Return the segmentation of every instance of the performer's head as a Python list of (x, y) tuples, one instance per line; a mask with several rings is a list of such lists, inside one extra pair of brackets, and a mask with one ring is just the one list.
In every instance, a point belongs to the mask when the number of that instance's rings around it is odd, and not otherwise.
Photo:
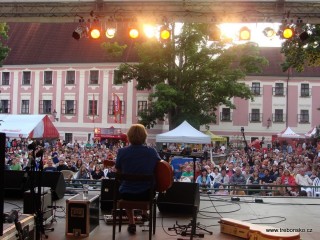
[(147, 132), (144, 126), (140, 124), (133, 124), (128, 131), (127, 134), (129, 142), (133, 145), (141, 145), (145, 143), (147, 136)]

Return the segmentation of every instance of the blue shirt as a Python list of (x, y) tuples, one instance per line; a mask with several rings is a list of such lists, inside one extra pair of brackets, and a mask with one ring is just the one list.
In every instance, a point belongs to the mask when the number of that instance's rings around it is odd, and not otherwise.
[[(160, 157), (154, 148), (149, 147), (144, 145), (130, 145), (130, 146), (119, 149), (117, 155), (115, 168), (119, 170), (124, 174), (135, 174), (154, 175), (154, 172), (157, 162), (160, 161)], [(124, 181), (121, 185), (119, 189), (120, 193), (140, 193), (146, 191), (150, 188), (149, 184), (145, 182), (144, 183), (140, 182), (126, 182)]]

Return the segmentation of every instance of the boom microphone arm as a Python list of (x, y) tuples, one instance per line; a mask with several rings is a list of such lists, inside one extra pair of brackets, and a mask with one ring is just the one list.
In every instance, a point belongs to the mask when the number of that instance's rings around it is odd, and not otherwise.
[(248, 162), (250, 166), (253, 166), (254, 164), (251, 154), (249, 152), (249, 147), (246, 140), (244, 131), (244, 127), (241, 127), (241, 131), (243, 138), (244, 144), (245, 142), (245, 147), (244, 149), (248, 157)]

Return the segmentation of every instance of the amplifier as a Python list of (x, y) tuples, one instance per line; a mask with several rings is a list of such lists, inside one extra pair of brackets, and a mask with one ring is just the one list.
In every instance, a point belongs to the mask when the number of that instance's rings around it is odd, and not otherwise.
[[(48, 206), (52, 206), (52, 195), (50, 189), (51, 188), (46, 187), (41, 189), (41, 200), (42, 208), (41, 210), (43, 214), (43, 220), (45, 221), (52, 217), (53, 215), (53, 210), (52, 208), (48, 208)], [(23, 213), (26, 214), (33, 214), (37, 211), (35, 198), (38, 197), (37, 192), (38, 188), (35, 188), (35, 196), (31, 194), (30, 190), (25, 192), (24, 194), (23, 205)]]
[(85, 200), (83, 197), (82, 193), (74, 196), (67, 200), (66, 201), (66, 209), (67, 213), (66, 222), (66, 236), (83, 237), (88, 237), (90, 233), (95, 227), (99, 225), (99, 195), (89, 195)]

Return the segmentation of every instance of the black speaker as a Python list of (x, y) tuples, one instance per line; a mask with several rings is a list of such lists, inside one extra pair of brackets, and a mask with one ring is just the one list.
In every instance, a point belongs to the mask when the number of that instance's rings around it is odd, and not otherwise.
[(101, 185), (100, 204), (101, 211), (102, 210), (107, 211), (111, 211), (113, 208), (113, 197), (115, 180), (113, 179), (103, 179)]
[(192, 215), (194, 210), (195, 205), (198, 213), (200, 202), (199, 186), (197, 183), (177, 182), (173, 182), (172, 187), (168, 189), (165, 193), (159, 193), (157, 201), (157, 205), (160, 212), (163, 213), (185, 214)]
[(66, 190), (66, 186), (64, 178), (62, 173), (60, 172), (42, 172), (42, 175), (40, 180), (39, 177), (39, 172), (35, 172), (34, 177), (34, 182), (33, 187), (37, 187), (39, 181), (41, 182), (41, 186), (44, 187), (50, 187), (52, 192), (52, 196), (53, 200), (55, 200), (63, 198)]
[(24, 171), (17, 171), (5, 170), (4, 173), (4, 193), (6, 197), (15, 197), (19, 198), (23, 197), (24, 192), (29, 189), (28, 184), (28, 174)]

